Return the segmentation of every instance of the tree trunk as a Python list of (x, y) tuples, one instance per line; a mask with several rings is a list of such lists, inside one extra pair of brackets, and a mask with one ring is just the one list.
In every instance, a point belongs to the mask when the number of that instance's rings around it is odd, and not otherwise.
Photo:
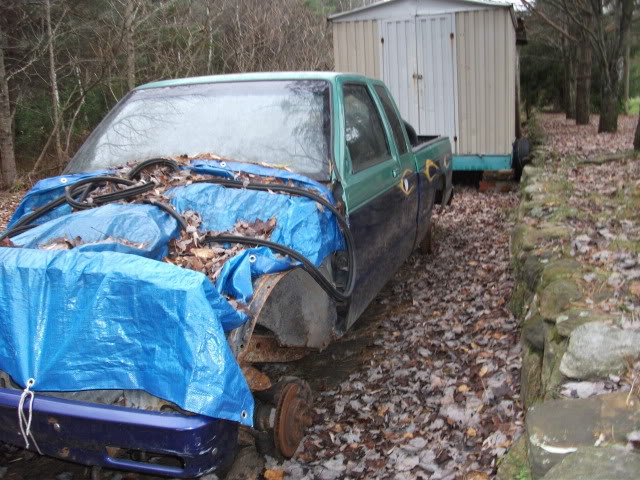
[(4, 33), (2, 30), (2, 25), (0, 25), (0, 144), (1, 180), (3, 185), (9, 187), (13, 186), (17, 178), (17, 174), (15, 158), (11, 110), (10, 105), (8, 79), (5, 67), (4, 52), (5, 47), (4, 38)]
[(56, 151), (56, 160), (63, 163), (64, 157), (61, 140), (60, 115), (60, 101), (55, 60), (54, 42), (51, 19), (51, 0), (44, 1), (45, 13), (45, 17), (47, 36), (47, 45), (49, 65), (49, 75), (51, 99), (54, 136), (54, 143)]
[(135, 87), (136, 81), (136, 65), (134, 37), (134, 0), (125, 0), (125, 10), (124, 14), (125, 28), (126, 59), (127, 65), (127, 82), (129, 90), (131, 90)]
[(576, 94), (576, 124), (581, 125), (588, 125), (590, 118), (590, 97), (591, 81), (592, 59), (592, 52), (591, 45), (586, 41), (580, 44), (577, 49), (577, 71)]
[(618, 116), (618, 83), (616, 80), (614, 88), (606, 84), (602, 86), (601, 95), (601, 109), (598, 129), (598, 133), (608, 132), (613, 133), (617, 132)]
[(567, 119), (575, 119), (576, 97), (576, 75), (575, 62), (572, 55), (569, 53), (565, 58), (565, 101), (564, 108)]
[(634, 140), (634, 150), (639, 151), (640, 151), (640, 115), (639, 117), (639, 121), (638, 121), (635, 133)]
[(211, 6), (211, 2), (206, 2), (206, 23), (207, 45), (207, 74), (213, 74), (213, 60), (214, 44), (213, 21), (213, 14)]
[(627, 44), (624, 60), (624, 67), (623, 76), (624, 82), (623, 99), (624, 113), (627, 114), (629, 113), (629, 101), (630, 79), (630, 44)]

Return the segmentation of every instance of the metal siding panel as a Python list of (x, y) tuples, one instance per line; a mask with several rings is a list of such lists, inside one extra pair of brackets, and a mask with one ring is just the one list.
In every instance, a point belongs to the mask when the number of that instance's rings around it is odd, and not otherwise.
[(477, 137), (476, 137), (478, 153), (488, 154), (486, 143), (487, 134), (486, 121), (487, 102), (486, 93), (487, 88), (486, 75), (486, 54), (487, 46), (485, 42), (484, 28), (485, 22), (485, 12), (483, 11), (476, 16), (476, 32), (478, 40), (478, 57), (476, 60), (476, 66), (480, 80), (478, 87), (477, 130)]
[(515, 33), (512, 21), (508, 12), (504, 12), (502, 16), (503, 25), (504, 53), (503, 78), (504, 80), (504, 103), (503, 110), (504, 120), (502, 130), (502, 143), (499, 145), (500, 149), (496, 153), (510, 154), (512, 150), (511, 146), (513, 133), (515, 129), (515, 124), (513, 119), (515, 114), (515, 106), (513, 102), (515, 98), (515, 74), (513, 70), (515, 66), (515, 59), (512, 54), (515, 50), (515, 37), (512, 37), (511, 32)]
[(372, 21), (364, 21), (363, 24), (364, 55), (365, 71), (366, 75), (371, 77), (375, 76), (374, 67), (374, 48), (373, 39), (371, 33), (371, 27)]
[(356, 72), (362, 74), (366, 74), (365, 56), (364, 52), (365, 52), (364, 28), (362, 20), (354, 22), (355, 53), (356, 57), (355, 62), (356, 68)]
[(374, 50), (374, 72), (375, 78), (382, 79), (382, 73), (381, 71), (380, 60), (382, 52), (380, 37), (381, 39), (380, 23), (377, 21), (372, 21), (372, 34)]
[(462, 13), (455, 13), (456, 31), (455, 41), (456, 47), (456, 60), (457, 112), (458, 125), (457, 126), (457, 134), (458, 140), (456, 143), (456, 153), (460, 153), (461, 143), (465, 125), (465, 118), (464, 114), (466, 106), (465, 73), (466, 51), (464, 47), (465, 32), (464, 31), (464, 17)]
[(347, 25), (346, 51), (348, 52), (348, 63), (350, 72), (356, 72), (357, 70), (356, 40), (355, 31), (355, 22), (349, 22)]
[(346, 30), (346, 24), (340, 23), (341, 24), (336, 24), (337, 28), (336, 32), (336, 37), (333, 38), (335, 42), (337, 37), (338, 50), (337, 51), (338, 55), (336, 59), (336, 71), (344, 71), (347, 69), (346, 44), (346, 38), (345, 34)]
[(509, 154), (512, 150), (512, 144), (515, 139), (516, 123), (516, 118), (515, 116), (517, 99), (516, 94), (517, 73), (516, 68), (517, 56), (516, 37), (515, 28), (511, 21), (506, 21), (509, 34), (508, 36), (511, 53), (509, 57), (508, 64), (510, 72), (507, 83), (511, 96), (511, 101), (508, 106), (508, 118), (510, 118), (510, 127), (507, 147)]
[(495, 73), (496, 71), (496, 114), (495, 118), (496, 142), (494, 153), (501, 152), (504, 150), (505, 136), (505, 130), (508, 126), (508, 120), (505, 115), (509, 97), (509, 93), (507, 90), (507, 77), (508, 73), (507, 64), (507, 40), (505, 37), (505, 26), (504, 17), (500, 15), (495, 15), (495, 28), (493, 32), (494, 47), (496, 58)]
[(340, 66), (339, 58), (340, 50), (339, 46), (339, 42), (338, 31), (339, 27), (337, 23), (332, 24), (333, 49), (334, 59), (334, 71), (340, 71), (339, 64)]
[(485, 93), (487, 101), (485, 106), (486, 110), (484, 115), (485, 123), (488, 127), (486, 132), (485, 143), (485, 153), (495, 153), (496, 149), (496, 132), (500, 123), (500, 115), (497, 109), (495, 88), (497, 79), (496, 60), (496, 45), (494, 36), (496, 25), (494, 12), (487, 10), (485, 14), (484, 34), (485, 38), (485, 69), (486, 89)]
[(468, 43), (467, 25), (468, 23), (468, 13), (458, 13), (456, 16), (456, 26), (457, 34), (456, 38), (457, 50), (457, 58), (458, 110), (459, 126), (457, 148), (458, 146), (458, 154), (468, 152), (468, 135), (469, 123), (468, 119), (469, 111), (469, 88)]
[(342, 71), (351, 71), (352, 67), (349, 62), (349, 48), (348, 43), (347, 34), (350, 24), (344, 24), (341, 33), (341, 61), (343, 66)]

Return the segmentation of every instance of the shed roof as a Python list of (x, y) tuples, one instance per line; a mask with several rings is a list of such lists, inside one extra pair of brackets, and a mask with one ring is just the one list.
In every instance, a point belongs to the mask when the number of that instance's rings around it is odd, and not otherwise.
[[(397, 3), (409, 3), (405, 0), (382, 0), (375, 3), (343, 12), (331, 15), (327, 17), (329, 21), (338, 20), (346, 20), (348, 16), (356, 20), (360, 14), (369, 13), (374, 10), (383, 10), (384, 8)], [(469, 7), (488, 8), (513, 8), (513, 2), (493, 0), (438, 0), (437, 3), (442, 4), (450, 4), (450, 11), (456, 11), (456, 5), (465, 5), (469, 10)], [(432, 0), (414, 0), (415, 3), (427, 3)]]

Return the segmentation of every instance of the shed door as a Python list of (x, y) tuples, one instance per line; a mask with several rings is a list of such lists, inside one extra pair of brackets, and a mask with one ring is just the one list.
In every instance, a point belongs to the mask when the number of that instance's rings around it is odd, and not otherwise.
[(448, 136), (453, 146), (456, 134), (454, 81), (453, 58), (454, 27), (452, 14), (434, 15), (417, 17), (418, 69), (418, 92), (420, 116), (420, 134), (425, 135), (444, 135)]
[(403, 118), (419, 130), (419, 109), (418, 86), (416, 75), (418, 61), (416, 49), (416, 26), (415, 17), (409, 19), (391, 20), (382, 22), (383, 62), (383, 80), (389, 88), (397, 104)]
[(418, 16), (411, 19), (387, 21), (383, 22), (383, 78), (395, 98), (403, 117), (411, 123), (420, 135), (439, 135), (448, 136), (455, 147), (456, 128), (454, 39), (455, 29), (453, 13), (440, 15)]

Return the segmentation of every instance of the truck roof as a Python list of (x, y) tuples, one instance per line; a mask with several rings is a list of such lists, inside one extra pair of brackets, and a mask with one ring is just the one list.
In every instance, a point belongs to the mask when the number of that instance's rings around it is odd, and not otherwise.
[(210, 83), (227, 82), (258, 81), (271, 80), (325, 80), (330, 82), (341, 76), (348, 75), (351, 77), (356, 76), (366, 77), (360, 75), (326, 71), (298, 71), (296, 72), (269, 72), (247, 73), (216, 75), (204, 76), (158, 81), (137, 86), (135, 90), (153, 88)]

